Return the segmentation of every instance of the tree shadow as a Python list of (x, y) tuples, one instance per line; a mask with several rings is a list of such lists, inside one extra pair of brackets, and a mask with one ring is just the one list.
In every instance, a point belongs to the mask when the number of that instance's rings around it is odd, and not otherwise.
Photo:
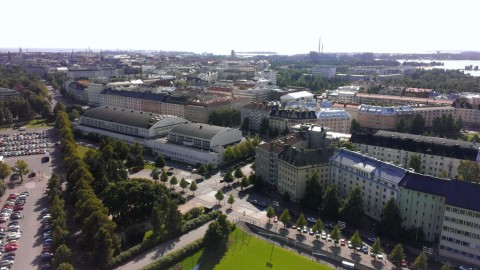
[(245, 191), (241, 191), (238, 193), (238, 197), (241, 199), (245, 198), (247, 194), (246, 193)]
[(323, 248), (325, 244), (317, 239), (315, 240), (313, 240), (312, 243), (315, 248), (321, 249)]
[(341, 249), (340, 246), (336, 246), (336, 247), (334, 246), (332, 246), (329, 248), (332, 253), (338, 255), (341, 253)]
[(304, 242), (306, 238), (303, 234), (296, 234), (296, 240), (300, 242)]
[(354, 262), (359, 263), (362, 259), (360, 254), (353, 252), (355, 253), (350, 253), (350, 257)]
[[(205, 251), (205, 248), (202, 253), (202, 254), (198, 260), (198, 266), (199, 264), (198, 270), (209, 270), (214, 269), (216, 265), (220, 263), (222, 259), (225, 255), (227, 250), (226, 249), (214, 251)], [(192, 270), (194, 266), (192, 266)]]
[(224, 211), (228, 214), (229, 214), (233, 212), (233, 209), (231, 208), (229, 208)]
[(272, 223), (268, 223), (268, 221), (265, 225), (265, 228), (269, 230), (271, 230), (272, 229), (274, 225)]
[(192, 199), (196, 197), (192, 194), (186, 196), (186, 201), (192, 200)]
[(280, 235), (285, 236), (289, 235), (289, 230), (285, 228), (280, 228), (278, 231)]
[(371, 263), (374, 268), (377, 269), (383, 269), (384, 267), (384, 265), (382, 261), (380, 261), (372, 259)]

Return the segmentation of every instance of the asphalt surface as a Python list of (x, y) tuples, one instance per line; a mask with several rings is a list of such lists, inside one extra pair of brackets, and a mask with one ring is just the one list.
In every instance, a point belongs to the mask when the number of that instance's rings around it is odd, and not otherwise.
[[(41, 219), (41, 209), (48, 207), (48, 199), (44, 192), (47, 182), (51, 175), (52, 167), (52, 162), (56, 162), (51, 158), (51, 162), (41, 163), (41, 157), (46, 155), (41, 155), (35, 155), (11, 157), (5, 158), (4, 162), (12, 166), (20, 159), (26, 161), (29, 166), (30, 170), (36, 169), (37, 173), (36, 177), (29, 177), (24, 174), (23, 182), (19, 179), (11, 181), (9, 176), (5, 181), (7, 188), (5, 195), (1, 197), (2, 206), (9, 194), (14, 193), (20, 193), (24, 191), (29, 191), (30, 195), (27, 200), (22, 213), (25, 218), (18, 220), (22, 232), (21, 238), (17, 241), (19, 242), (17, 251), (15, 251), (16, 258), (11, 270), (18, 270), (39, 269), (45, 263), (40, 261), (40, 256), (42, 249), (43, 242), (40, 219)], [(46, 130), (52, 128), (37, 128), (33, 129), (29, 129), (25, 132), (32, 131)], [(0, 133), (19, 133), (18, 130), (5, 130)], [(8, 222), (0, 224), (0, 226), (8, 226)]]

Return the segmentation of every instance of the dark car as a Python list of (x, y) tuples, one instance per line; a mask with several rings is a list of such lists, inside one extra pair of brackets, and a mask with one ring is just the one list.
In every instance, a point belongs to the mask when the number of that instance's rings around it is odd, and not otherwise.
[(40, 255), (42, 261), (46, 261), (51, 259), (53, 258), (53, 254), (48, 252), (45, 252)]

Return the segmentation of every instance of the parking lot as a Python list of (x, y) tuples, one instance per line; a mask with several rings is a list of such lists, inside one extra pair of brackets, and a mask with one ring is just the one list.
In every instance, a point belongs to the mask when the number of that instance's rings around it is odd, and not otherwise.
[(29, 132), (25, 131), (11, 134), (7, 133), (0, 134), (0, 156), (8, 157), (15, 156), (23, 156), (40, 154), (44, 154), (51, 143), (49, 139), (46, 131), (35, 131)]
[[(45, 142), (45, 147), (40, 147), (46, 151), (38, 154), (24, 154), (5, 156), (3, 162), (13, 167), (18, 160), (24, 160), (28, 165), (30, 171), (36, 170), (35, 176), (31, 175), (32, 174), (23, 176), (23, 181), (16, 177), (9, 177), (5, 182), (7, 189), (1, 201), (4, 208), (13, 208), (9, 218), (0, 225), (5, 230), (2, 249), (2, 259), (5, 265), (12, 263), (11, 269), (21, 270), (28, 269), (42, 269), (46, 262), (41, 257), (44, 241), (41, 219), (43, 216), (41, 210), (48, 207), (48, 201), (45, 192), (46, 184), (52, 173), (52, 163), (58, 162), (52, 154), (55, 146), (51, 143)], [(40, 141), (35, 142), (34, 140), (41, 140), (47, 138), (34, 138), (28, 139), (28, 133), (33, 133), (38, 132), (46, 136), (51, 137), (53, 131), (51, 127), (46, 127), (22, 132), (23, 140), (31, 142), (28, 144), (18, 144), (23, 145), (39, 144)], [(18, 137), (19, 130), (7, 130), (0, 132), (0, 138), (9, 138)], [(28, 192), (29, 195), (23, 200), (17, 198), (24, 192)], [(16, 219), (13, 224), (11, 218), (15, 211), (19, 211), (18, 216), (14, 215)], [(10, 243), (17, 246), (11, 245), (7, 248), (7, 241), (17, 241)], [(50, 157), (48, 161), (42, 158), (46, 156)], [(13, 150), (19, 152), (26, 150)], [(9, 237), (12, 232), (16, 234)], [(10, 210), (3, 210), (7, 212)], [(18, 229), (19, 231), (12, 231)]]

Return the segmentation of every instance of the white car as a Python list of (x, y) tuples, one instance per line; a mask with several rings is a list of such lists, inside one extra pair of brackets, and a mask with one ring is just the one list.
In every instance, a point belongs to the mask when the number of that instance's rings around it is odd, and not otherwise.
[(327, 240), (328, 242), (332, 242), (333, 240), (330, 236), (330, 234), (327, 235)]
[(381, 260), (385, 259), (384, 258), (383, 254), (377, 254), (377, 259)]
[(20, 238), (21, 237), (21, 233), (17, 232), (15, 232), (7, 234), (7, 240), (15, 240)]
[(348, 248), (353, 249), (353, 245), (350, 240), (349, 242), (348, 240), (347, 244)]
[(325, 240), (327, 239), (327, 235), (325, 231), (322, 231), (321, 236), (322, 239)]

